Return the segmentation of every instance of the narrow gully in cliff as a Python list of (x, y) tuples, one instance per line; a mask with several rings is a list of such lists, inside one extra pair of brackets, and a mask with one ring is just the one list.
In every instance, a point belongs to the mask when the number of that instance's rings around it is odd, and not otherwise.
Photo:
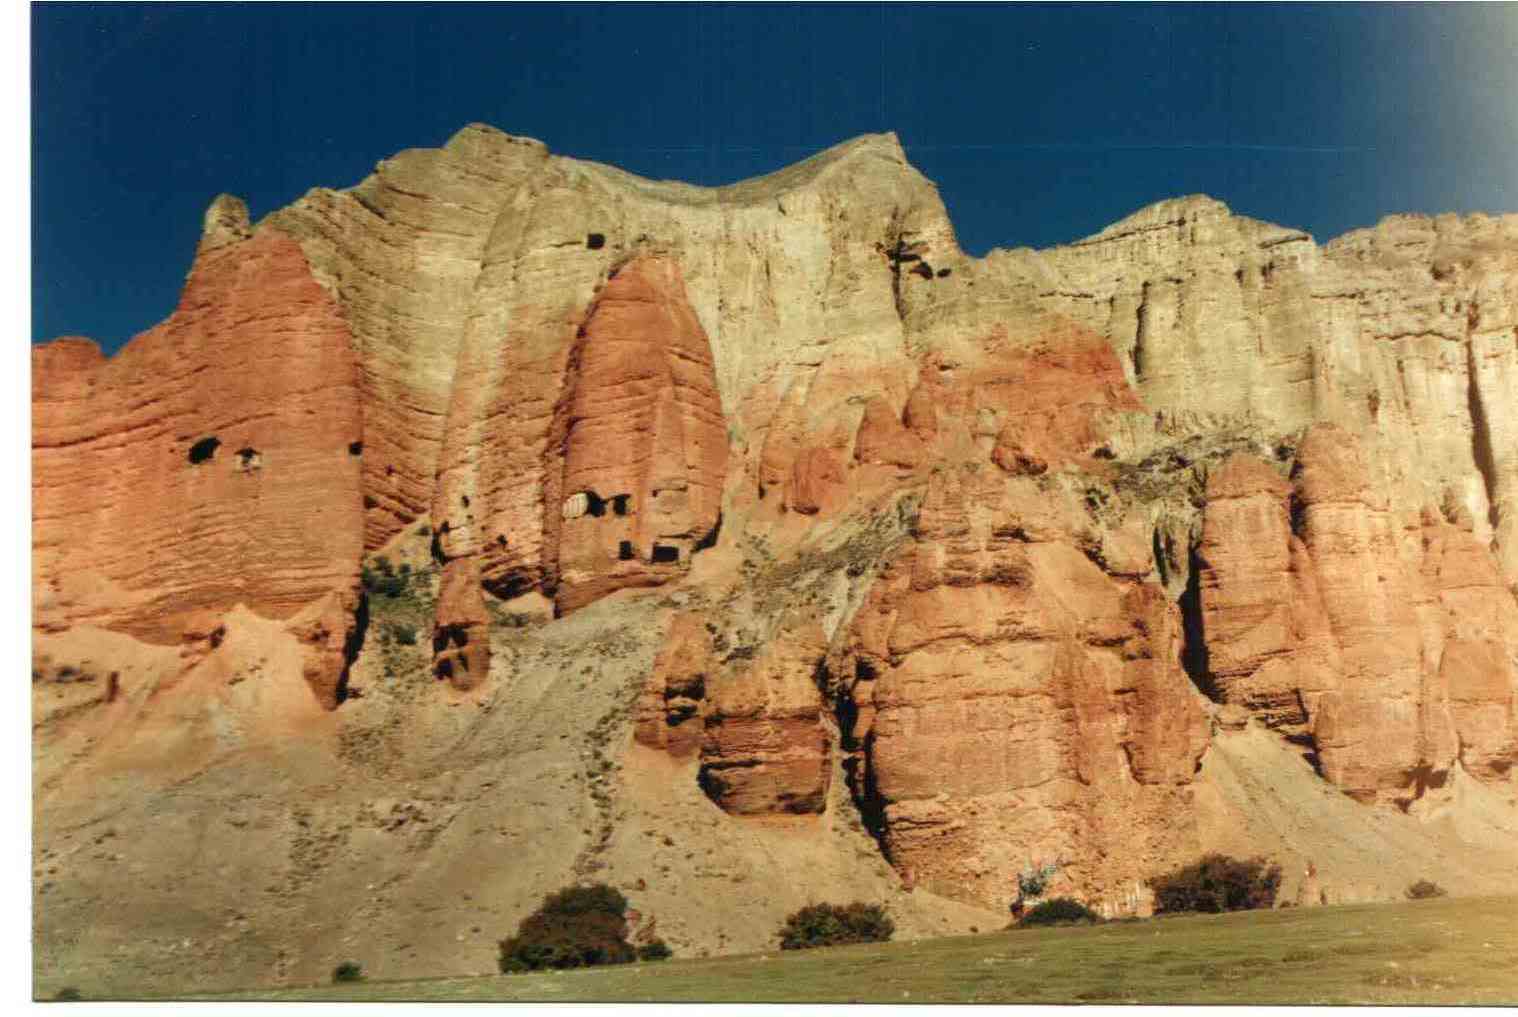
[(1135, 335), (1131, 353), (1131, 360), (1135, 382), (1143, 380), (1146, 334), (1148, 330), (1148, 304), (1150, 283), (1146, 281), (1142, 284), (1140, 297), (1135, 314)]
[(1221, 702), (1220, 694), (1211, 671), (1200, 591), (1200, 573), (1206, 564), (1194, 542), (1188, 553), (1188, 576), (1186, 585), (1178, 601), (1183, 623), (1183, 641), (1180, 661), (1183, 669), (1199, 691), (1213, 702)]
[(1482, 479), (1488, 507), (1488, 520), (1493, 533), (1492, 541), (1495, 545), (1500, 518), (1496, 487), (1497, 468), (1489, 423), (1480, 387), (1473, 330), (1477, 312), (1473, 303), (1468, 327), (1465, 346), (1466, 350), (1468, 384), (1467, 389), (1468, 412), (1471, 420), (1473, 461)]
[[(814, 673), (814, 680), (823, 696), (831, 699), (838, 737), (833, 749), (841, 755), (841, 763), (850, 797), (865, 830), (876, 843), (883, 859), (893, 865), (886, 837), (885, 799), (880, 792), (872, 763), (875, 734), (871, 731), (861, 742), (854, 734), (860, 712), (849, 687), (833, 685), (824, 659), (818, 661)], [(876, 680), (876, 674), (872, 666), (864, 659), (855, 659), (855, 682)]]
[(353, 624), (345, 638), (343, 652), (343, 662), (334, 693), (335, 706), (340, 706), (350, 697), (349, 682), (352, 668), (363, 648), (370, 619), (368, 591), (360, 588), (357, 604), (354, 611)]

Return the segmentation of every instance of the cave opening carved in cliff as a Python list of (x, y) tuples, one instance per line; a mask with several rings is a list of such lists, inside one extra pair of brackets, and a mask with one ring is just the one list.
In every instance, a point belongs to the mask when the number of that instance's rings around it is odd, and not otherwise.
[(220, 439), (215, 436), (208, 436), (197, 441), (189, 448), (187, 455), (188, 462), (192, 465), (199, 465), (212, 459), (221, 443)]

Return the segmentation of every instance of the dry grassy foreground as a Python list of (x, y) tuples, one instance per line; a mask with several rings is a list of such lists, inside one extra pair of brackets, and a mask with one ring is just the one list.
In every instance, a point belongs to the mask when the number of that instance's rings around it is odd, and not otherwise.
[(203, 999), (350, 1001), (626, 1001), (1139, 1003), (1260, 1004), (1518, 1004), (1518, 900), (1511, 898), (1447, 899), (1172, 918), (1077, 928), (1020, 931), (965, 937), (704, 960), (688, 960), (561, 973), (414, 981), (371, 980), (364, 983), (199, 997)]

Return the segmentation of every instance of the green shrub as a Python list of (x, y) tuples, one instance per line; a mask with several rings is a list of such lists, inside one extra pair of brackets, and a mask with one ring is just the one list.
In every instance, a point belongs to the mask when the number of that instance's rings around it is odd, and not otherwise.
[(856, 902), (848, 905), (815, 904), (805, 907), (789, 916), (779, 932), (781, 949), (799, 949), (855, 943), (888, 941), (894, 932), (894, 924), (882, 906)]
[(1436, 883), (1425, 879), (1411, 884), (1405, 891), (1407, 898), (1411, 900), (1418, 900), (1431, 899), (1446, 896), (1446, 891)]
[(54, 994), (53, 1001), (58, 1002), (68, 1002), (81, 1001), (83, 998), (81, 991), (74, 987), (70, 986), (61, 988)]
[(1022, 898), (1039, 898), (1046, 892), (1048, 878), (1058, 871), (1058, 865), (1054, 863), (1046, 864), (1031, 863), (1028, 868), (1024, 869), (1018, 876), (1019, 891)]
[(399, 623), (391, 623), (387, 626), (386, 631), (391, 640), (400, 646), (415, 646), (417, 641), (416, 627)]
[(332, 976), (333, 983), (346, 983), (357, 982), (363, 980), (362, 965), (353, 961), (344, 961), (334, 968)]
[(1281, 882), (1281, 868), (1263, 858), (1243, 860), (1212, 853), (1193, 864), (1150, 879), (1148, 884), (1156, 894), (1156, 913), (1198, 912), (1216, 913), (1226, 911), (1272, 907)]
[(672, 951), (662, 939), (656, 939), (637, 948), (637, 956), (640, 961), (660, 961), (672, 957)]
[(1091, 924), (1100, 921), (1099, 916), (1077, 900), (1066, 897), (1059, 897), (1043, 901), (1028, 911), (1019, 921), (1018, 926), (1049, 926), (1082, 923)]
[(637, 955), (626, 939), (626, 898), (611, 886), (598, 885), (569, 887), (548, 896), (538, 910), (522, 921), (515, 936), (500, 941), (499, 968), (504, 973), (554, 968), (561, 969), (632, 962)]

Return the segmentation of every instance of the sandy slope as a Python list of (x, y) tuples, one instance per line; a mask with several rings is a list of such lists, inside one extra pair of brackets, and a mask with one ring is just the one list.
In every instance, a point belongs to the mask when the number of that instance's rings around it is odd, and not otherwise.
[[(392, 977), (492, 972), (497, 944), (547, 891), (582, 878), (617, 884), (681, 956), (764, 949), (786, 913), (814, 900), (888, 901), (903, 938), (998, 927), (1005, 917), (903, 888), (858, 820), (838, 778), (826, 814), (782, 823), (742, 821), (725, 815), (699, 791), (694, 768), (632, 745), (630, 713), (675, 602), (665, 595), (629, 592), (550, 624), (514, 619), (493, 627), (493, 678), (475, 695), (444, 693), (427, 672), (427, 632), (409, 647), (381, 638), (383, 624), (410, 618), (404, 609), (379, 607), (352, 680), (363, 694), (335, 714), (308, 708), (293, 640), (276, 624), (236, 611), (220, 648), (181, 676), (177, 650), (142, 646), (125, 637), (77, 632), (38, 641), (54, 660), (108, 659), (122, 671), (123, 702), (62, 715), (39, 708), (36, 738), (36, 971), (40, 986), (202, 988), (320, 979), (345, 958)], [(423, 540), (392, 546), (392, 558), (425, 568)]]
[(1319, 777), (1295, 749), (1253, 722), (1241, 732), (1220, 731), (1205, 759), (1195, 793), (1203, 848), (1240, 856), (1266, 855), (1283, 863), (1282, 899), (1295, 901), (1307, 861), (1315, 864), (1325, 903), (1397, 899), (1413, 881), (1430, 878), (1452, 893), (1466, 895), (1511, 893), (1518, 881), (1518, 810), (1460, 771), (1446, 791), (1432, 794), (1416, 816), (1359, 804)]

